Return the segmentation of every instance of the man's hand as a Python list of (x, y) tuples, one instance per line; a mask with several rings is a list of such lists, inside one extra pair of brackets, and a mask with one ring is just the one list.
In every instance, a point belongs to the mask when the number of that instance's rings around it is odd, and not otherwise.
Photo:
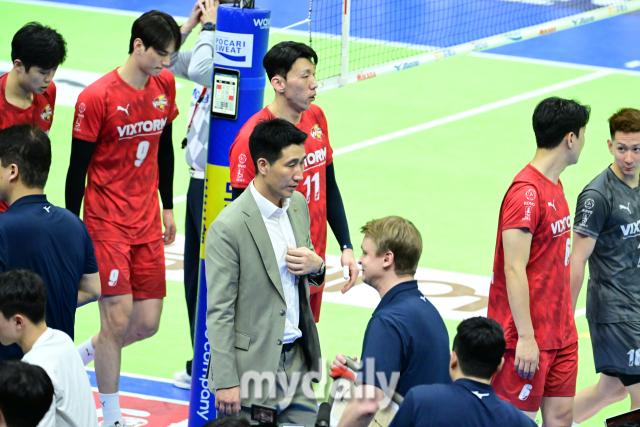
[(232, 415), (237, 414), (240, 410), (241, 406), (240, 393), (240, 386), (236, 386), (230, 388), (217, 390), (215, 394), (215, 406), (216, 410), (225, 415)]
[(534, 337), (529, 338), (519, 338), (516, 348), (514, 367), (520, 376), (525, 379), (532, 379), (535, 373), (535, 371), (539, 369), (539, 356), (540, 354), (539, 349)]
[(201, 14), (200, 19), (201, 24), (203, 25), (208, 22), (216, 24), (217, 18), (217, 11), (219, 4), (219, 0), (205, 0), (198, 3), (200, 10)]
[(183, 34), (188, 34), (196, 27), (200, 20), (202, 12), (201, 13), (200, 5), (202, 2), (202, 0), (197, 0), (192, 10), (188, 19), (180, 28), (180, 32)]
[(341, 259), (341, 264), (343, 267), (348, 266), (349, 268), (349, 281), (347, 285), (345, 285), (341, 291), (344, 294), (353, 287), (357, 278), (359, 274), (359, 271), (355, 257), (352, 249), (343, 249)]
[(172, 209), (163, 209), (163, 214), (162, 214), (165, 230), (163, 234), (163, 241), (164, 245), (168, 245), (174, 242), (176, 237), (176, 231), (177, 231), (174, 217)]
[[(330, 366), (330, 370), (333, 370), (337, 368), (340, 369), (349, 369), (346, 365), (346, 361), (345, 357), (341, 354), (337, 354), (334, 360)], [(357, 357), (352, 357), (353, 361), (357, 361)]]
[(322, 265), (322, 258), (307, 247), (302, 247), (294, 249), (292, 248), (288, 250), (286, 258), (288, 270), (291, 274), (298, 276), (302, 276), (310, 274), (314, 275), (318, 273)]

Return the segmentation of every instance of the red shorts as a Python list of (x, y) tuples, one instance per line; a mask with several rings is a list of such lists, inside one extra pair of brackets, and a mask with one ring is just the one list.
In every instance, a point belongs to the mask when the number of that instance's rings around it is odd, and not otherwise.
[(95, 253), (99, 269), (102, 295), (117, 295), (132, 294), (134, 299), (146, 299), (165, 298), (166, 292), (165, 259), (163, 241), (160, 239), (149, 243), (138, 245), (130, 245), (125, 243), (106, 241), (94, 241)]
[(310, 305), (315, 322), (318, 323), (319, 321), (321, 305), (323, 292), (325, 286), (324, 284), (320, 287), (310, 286)]
[(545, 351), (540, 351), (539, 369), (531, 380), (520, 377), (514, 368), (515, 356), (515, 349), (507, 349), (504, 356), (505, 361), (502, 370), (494, 376), (492, 383), (495, 393), (505, 400), (511, 402), (519, 410), (537, 412), (541, 405), (542, 397), (571, 397), (575, 396), (578, 365), (578, 346), (577, 342), (562, 349)]

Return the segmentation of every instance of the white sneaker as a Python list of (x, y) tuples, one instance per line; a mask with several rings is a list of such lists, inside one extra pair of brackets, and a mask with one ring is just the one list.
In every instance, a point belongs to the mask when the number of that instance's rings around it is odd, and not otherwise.
[(133, 424), (131, 424), (127, 422), (127, 417), (123, 419), (115, 422), (109, 425), (105, 425), (103, 421), (99, 422), (99, 427), (133, 427)]
[(190, 390), (191, 389), (191, 385), (192, 379), (190, 375), (188, 375), (186, 371), (182, 371), (182, 372), (175, 373), (173, 377), (173, 385), (178, 388)]

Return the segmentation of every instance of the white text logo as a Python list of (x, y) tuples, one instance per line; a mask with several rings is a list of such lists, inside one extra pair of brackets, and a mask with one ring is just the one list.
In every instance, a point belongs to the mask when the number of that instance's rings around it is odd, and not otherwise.
[(161, 131), (164, 129), (167, 119), (161, 119), (142, 121), (133, 124), (129, 124), (122, 126), (118, 126), (118, 131), (121, 138), (125, 136), (134, 136), (142, 132), (146, 132)]

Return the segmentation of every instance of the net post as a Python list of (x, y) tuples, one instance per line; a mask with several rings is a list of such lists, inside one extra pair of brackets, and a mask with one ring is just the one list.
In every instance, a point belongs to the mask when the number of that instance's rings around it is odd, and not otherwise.
[(343, 87), (347, 84), (349, 69), (349, 43), (350, 21), (351, 0), (343, 0), (342, 18), (341, 51), (341, 73), (338, 86)]

